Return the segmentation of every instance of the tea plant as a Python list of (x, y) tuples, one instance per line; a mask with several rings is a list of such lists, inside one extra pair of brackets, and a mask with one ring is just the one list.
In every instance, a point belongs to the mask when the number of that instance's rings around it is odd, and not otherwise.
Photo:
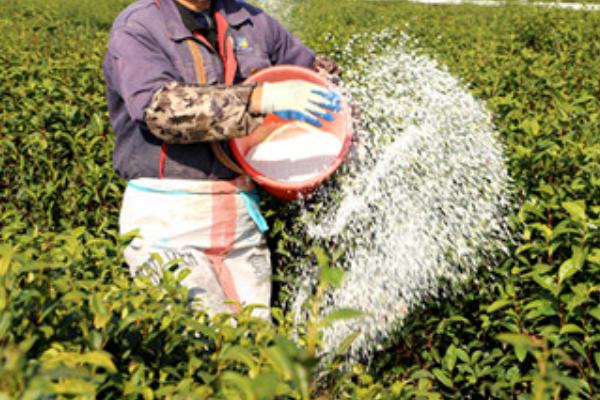
[[(453, 293), (438, 300), (426, 300), (407, 316), (368, 364), (347, 364), (342, 350), (319, 364), (320, 330), (334, 318), (357, 317), (350, 309), (322, 321), (318, 295), (306, 302), (314, 318), (293, 337), (291, 315), (275, 306), (274, 325), (252, 318), (247, 310), (235, 319), (225, 314), (210, 321), (203, 313), (191, 313), (185, 302), (187, 292), (176, 283), (183, 277), (169, 272), (158, 286), (129, 276), (120, 254), (124, 243), (115, 231), (123, 186), (110, 167), (113, 135), (108, 124), (100, 65), (111, 21), (125, 2), (105, 0), (91, 2), (22, 0), (0, 3), (2, 35), (0, 57), (0, 189), (0, 398), (259, 398), (532, 398), (597, 398), (600, 386), (600, 234), (598, 228), (600, 221), (600, 13), (516, 7), (480, 8), (475, 6), (435, 7), (404, 3), (309, 0), (295, 3), (289, 19), (295, 31), (315, 50), (332, 56), (349, 71), (355, 66), (342, 50), (357, 33), (366, 37), (387, 27), (393, 35), (407, 34), (412, 48), (437, 60), (468, 85), (472, 94), (485, 100), (505, 148), (517, 209), (509, 218), (514, 238), (507, 254), (484, 265)], [(270, 223), (280, 305), (286, 303), (299, 271), (307, 258), (321, 268), (322, 285), (337, 285), (342, 274), (335, 267), (339, 254), (328, 254), (307, 244), (297, 206), (268, 199), (265, 204)], [(354, 43), (354, 49), (368, 53), (369, 41)]]

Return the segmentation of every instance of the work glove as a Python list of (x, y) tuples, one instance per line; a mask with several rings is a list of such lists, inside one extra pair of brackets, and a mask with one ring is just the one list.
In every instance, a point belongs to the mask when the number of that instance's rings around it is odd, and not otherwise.
[(290, 80), (274, 83), (264, 83), (262, 88), (261, 109), (261, 113), (265, 114), (272, 113), (286, 120), (298, 120), (306, 122), (318, 127), (322, 127), (322, 123), (318, 118), (331, 122), (334, 118), (332, 112), (339, 112), (341, 100), (339, 94), (324, 87), (302, 80)]

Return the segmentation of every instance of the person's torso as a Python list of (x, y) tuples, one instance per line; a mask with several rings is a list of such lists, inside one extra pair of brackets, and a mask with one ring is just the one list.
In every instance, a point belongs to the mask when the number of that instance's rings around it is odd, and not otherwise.
[[(161, 157), (163, 177), (190, 179), (233, 179), (238, 175), (220, 163), (215, 156), (208, 143), (180, 144), (165, 145), (148, 130), (144, 123), (134, 121), (130, 118), (118, 92), (107, 81), (112, 124), (117, 135), (113, 159), (114, 168), (125, 179), (161, 176)], [(120, 23), (130, 23), (134, 20), (145, 27), (157, 48), (169, 61), (175, 80), (187, 83), (195, 83), (199, 82), (197, 63), (194, 59), (189, 42), (198, 48), (201, 54), (205, 83), (211, 85), (225, 83), (224, 68), (219, 51), (197, 39), (188, 30), (189, 36), (173, 39), (173, 32), (181, 32), (182, 21), (172, 0), (140, 0), (129, 7), (118, 17), (113, 28), (118, 27)], [(232, 17), (224, 10), (220, 10), (229, 23), (229, 34), (233, 42), (238, 66), (234, 83), (240, 83), (255, 72), (272, 65), (269, 46), (269, 31), (258, 14), (245, 20), (244, 15), (251, 15), (253, 8), (245, 13), (238, 12)], [(227, 143), (222, 143), (227, 153), (231, 155)], [(238, 3), (230, 0), (224, 3)]]

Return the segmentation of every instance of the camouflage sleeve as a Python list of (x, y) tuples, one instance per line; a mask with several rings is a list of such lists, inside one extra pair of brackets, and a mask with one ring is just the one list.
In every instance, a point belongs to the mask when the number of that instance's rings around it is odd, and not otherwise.
[(157, 137), (167, 143), (174, 144), (181, 144), (225, 140), (246, 135), (258, 127), (262, 122), (264, 116), (251, 114), (248, 109), (251, 95), (256, 85), (238, 85), (234, 86), (216, 85), (207, 86), (175, 82), (171, 82), (156, 92), (153, 96), (150, 104), (145, 110), (145, 121), (150, 131)]

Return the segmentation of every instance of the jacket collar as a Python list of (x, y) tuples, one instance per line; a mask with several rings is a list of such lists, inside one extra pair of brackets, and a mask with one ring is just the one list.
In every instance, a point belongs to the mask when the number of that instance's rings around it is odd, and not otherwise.
[(232, 26), (238, 26), (251, 19), (251, 15), (247, 8), (245, 7), (236, 0), (213, 0), (215, 3), (215, 10), (221, 12), (231, 27)]
[[(193, 38), (192, 34), (186, 27), (183, 22), (180, 14), (175, 4), (175, 0), (155, 0), (165, 21), (167, 30), (170, 38), (175, 41), (179, 41), (184, 39)], [(251, 13), (236, 0), (213, 0), (215, 11), (220, 12), (231, 26), (238, 26), (251, 19)]]

